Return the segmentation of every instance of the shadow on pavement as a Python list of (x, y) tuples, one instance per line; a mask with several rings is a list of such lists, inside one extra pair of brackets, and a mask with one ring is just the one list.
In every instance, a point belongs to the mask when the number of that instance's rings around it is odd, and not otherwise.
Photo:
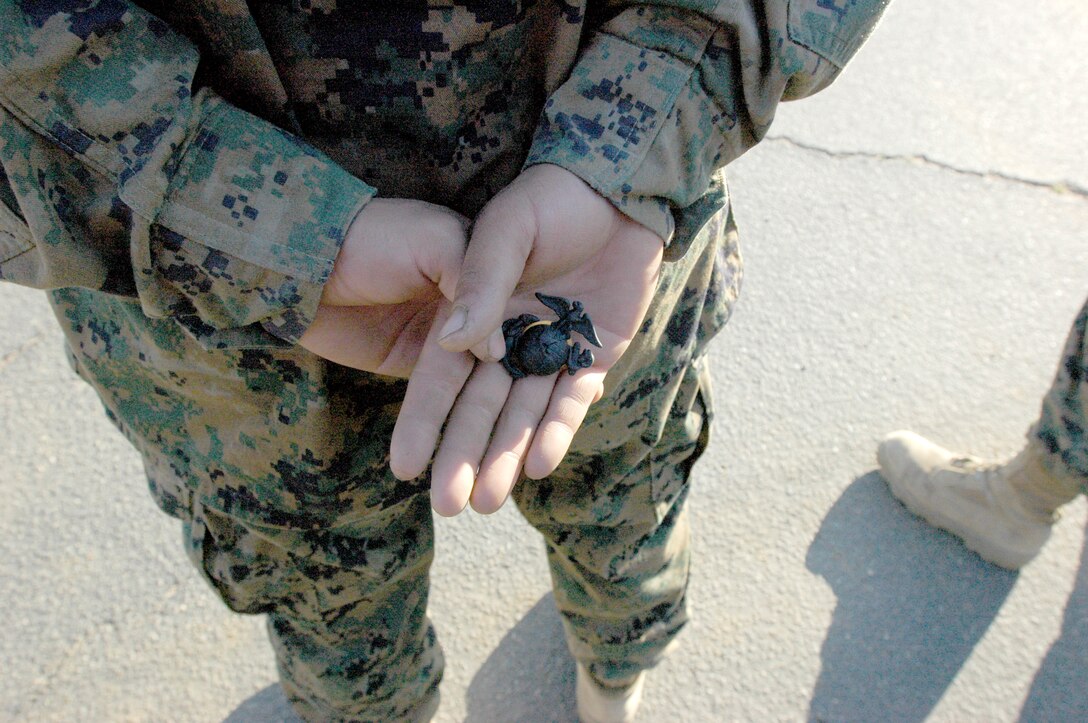
[(1025, 723), (1040, 723), (1046, 721), (1062, 722), (1088, 719), (1088, 533), (1086, 535), (1075, 586), (1066, 605), (1060, 636), (1051, 647), (1036, 674), (1019, 719)]
[(279, 683), (274, 683), (258, 692), (243, 702), (228, 716), (224, 719), (223, 723), (302, 723), (300, 718), (295, 715), (282, 690)]
[(561, 620), (550, 592), (543, 597), (504, 637), (473, 678), (466, 692), (467, 723), (565, 723), (578, 721), (573, 701), (575, 670), (574, 662), (566, 648)]
[(923, 721), (935, 706), (997, 614), (1018, 576), (984, 562), (950, 535), (933, 529), (909, 513), (890, 495), (880, 474), (873, 472), (854, 480), (829, 512), (807, 553), (806, 568), (828, 580), (838, 601), (821, 653), (822, 666), (809, 709), (809, 720), (874, 720)]

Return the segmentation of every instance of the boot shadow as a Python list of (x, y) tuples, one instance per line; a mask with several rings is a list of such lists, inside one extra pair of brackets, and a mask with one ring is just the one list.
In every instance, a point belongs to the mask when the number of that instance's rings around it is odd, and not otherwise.
[(562, 624), (551, 593), (548, 593), (507, 633), (474, 676), (466, 692), (466, 723), (577, 723), (574, 701), (575, 664), (567, 649)]
[(301, 719), (296, 715), (287, 700), (279, 683), (273, 683), (244, 701), (224, 719), (223, 723), (302, 723)]
[(934, 529), (908, 512), (888, 491), (882, 477), (874, 471), (855, 480), (829, 511), (807, 553), (806, 568), (827, 580), (838, 600), (821, 652), (822, 666), (809, 707), (809, 720), (871, 720), (922, 721), (931, 712), (997, 614), (1018, 576), (984, 562), (950, 535)]
[(1088, 534), (1086, 534), (1075, 584), (1064, 611), (1061, 633), (1048, 652), (1034, 678), (1019, 719), (1023, 723), (1062, 722), (1088, 720)]

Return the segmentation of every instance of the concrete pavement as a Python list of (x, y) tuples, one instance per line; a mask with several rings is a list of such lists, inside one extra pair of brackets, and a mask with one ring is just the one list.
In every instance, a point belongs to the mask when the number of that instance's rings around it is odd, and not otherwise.
[[(690, 599), (694, 618), (679, 650), (651, 674), (641, 721), (803, 720), (1064, 721), (1088, 718), (1088, 559), (1085, 500), (1070, 505), (1043, 555), (1018, 575), (994, 569), (902, 510), (875, 473), (875, 444), (887, 432), (907, 426), (950, 446), (982, 455), (1009, 455), (1018, 448), (1052, 376), (1067, 329), (1088, 291), (1088, 100), (1078, 93), (1088, 14), (1077, 0), (1056, 0), (1029, 11), (1023, 5), (900, 0), (843, 78), (820, 96), (784, 107), (768, 141), (732, 166), (731, 185), (745, 244), (746, 284), (737, 314), (714, 348), (716, 439), (695, 473), (692, 507), (696, 558)], [(40, 293), (0, 284), (0, 604), (0, 721), (288, 721), (260, 621), (231, 615), (188, 567), (174, 522), (157, 513), (146, 493), (138, 460), (63, 361), (59, 334)], [(432, 607), (448, 662), (439, 721), (572, 721), (573, 665), (565, 655), (539, 540), (511, 507), (488, 519), (468, 514), (439, 522)]]

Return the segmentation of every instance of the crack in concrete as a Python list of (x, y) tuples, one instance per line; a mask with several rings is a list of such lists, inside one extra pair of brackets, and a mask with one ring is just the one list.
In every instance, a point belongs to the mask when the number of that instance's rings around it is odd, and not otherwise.
[(959, 167), (931, 158), (924, 154), (903, 155), (899, 154), (885, 154), (866, 151), (836, 151), (808, 144), (783, 135), (768, 135), (764, 140), (784, 143), (800, 149), (817, 153), (834, 158), (861, 158), (882, 161), (898, 161), (915, 162), (958, 174), (982, 179), (993, 178), (1041, 189), (1064, 195), (1071, 195), (1088, 200), (1088, 188), (1070, 180), (1046, 181), (1019, 176), (995, 170), (983, 171)]

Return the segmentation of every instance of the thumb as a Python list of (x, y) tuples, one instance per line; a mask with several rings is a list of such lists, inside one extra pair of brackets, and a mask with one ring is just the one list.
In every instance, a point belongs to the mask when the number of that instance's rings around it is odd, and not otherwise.
[(500, 358), (504, 352), (500, 328), (506, 313), (507, 304), (522, 276), (528, 258), (536, 242), (537, 228), (535, 211), (531, 200), (520, 189), (508, 187), (486, 206), (475, 222), (458, 279), (452, 314), (439, 333), (439, 344), (448, 351), (464, 351), (488, 341), (489, 357)]
[(360, 212), (349, 226), (330, 275), (324, 287), (321, 303), (328, 306), (356, 306), (400, 304), (415, 298), (437, 286), (447, 298), (452, 298), (456, 279), (461, 267), (469, 223), (467, 218), (446, 207), (409, 199), (372, 199)]

